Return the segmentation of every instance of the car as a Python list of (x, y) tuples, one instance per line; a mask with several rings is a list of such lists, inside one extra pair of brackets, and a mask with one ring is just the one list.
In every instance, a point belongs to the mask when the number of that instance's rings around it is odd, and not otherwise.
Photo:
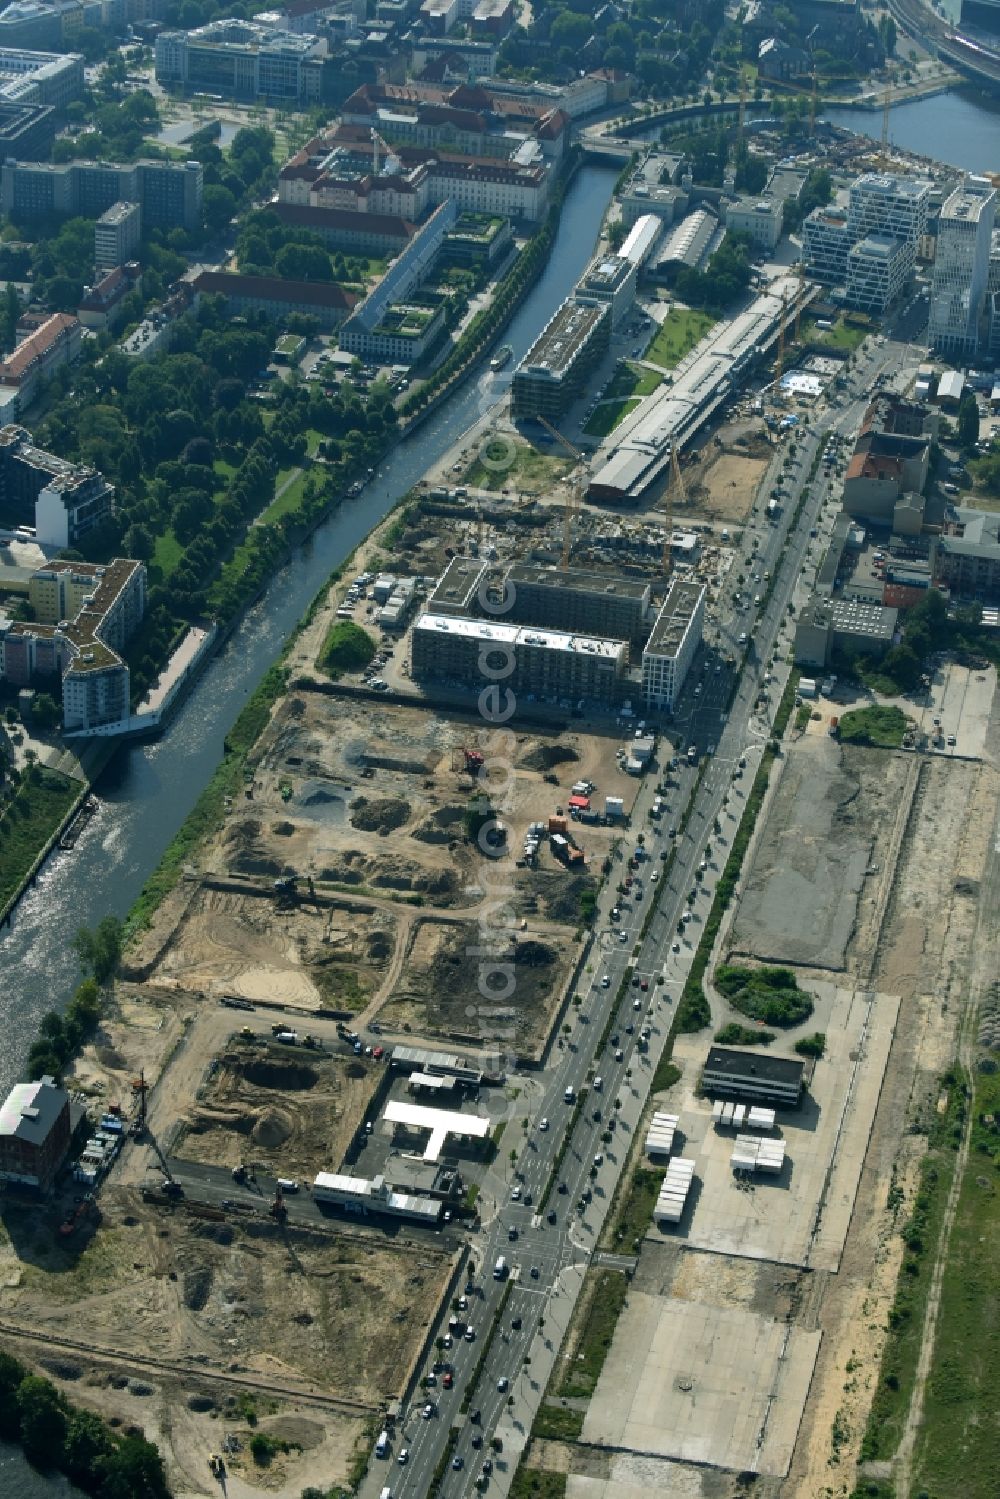
[(624, 1058), (624, 1053), (620, 1048), (615, 1051), (615, 1058), (616, 1062), (621, 1062)]
[(517, 1201), (520, 1199), (522, 1190), (519, 1184), (515, 1184), (511, 1190), (511, 1196), (512, 1200)]
[(491, 1459), (485, 1459), (482, 1465), (482, 1471), (484, 1476), (489, 1476), (492, 1471), (493, 1465)]
[(514, 1331), (519, 1331), (522, 1326), (522, 1320), (520, 1316), (515, 1316), (511, 1322), (511, 1329)]
[(634, 975), (632, 979), (632, 987), (638, 988), (640, 980), (638, 975)]
[(501, 1376), (497, 1381), (497, 1392), (504, 1393), (509, 1387), (509, 1379), (505, 1376)]
[(523, 1203), (527, 1206), (531, 1206), (533, 1201), (532, 1195), (530, 1191), (525, 1191), (523, 1195)]
[(467, 1310), (468, 1304), (467, 1296), (463, 1295), (457, 1299), (457, 1306), (459, 1311)]
[(948, 735), (947, 738), (947, 745), (953, 747), (957, 745), (957, 740), (955, 735)]
[(477, 1432), (473, 1436), (471, 1440), (471, 1445), (473, 1449), (478, 1450), (482, 1447), (483, 1439), (481, 1434)]
[(422, 1418), (425, 1420), (430, 1420), (434, 1414), (434, 1407), (430, 1402), (424, 1405), (422, 1412)]
[(463, 1335), (464, 1339), (467, 1343), (473, 1342), (475, 1337), (475, 1330), (470, 1326), (466, 1328), (466, 1329)]
[(672, 839), (676, 838), (678, 830), (675, 826), (670, 827), (668, 836)]
[(444, 1375), (442, 1380), (443, 1388), (450, 1389), (453, 1387), (454, 1379), (453, 1374), (448, 1370)]
[(557, 1221), (557, 1216), (555, 1210), (550, 1210), (547, 1215), (547, 1220), (550, 1225), (555, 1225)]
[(508, 1226), (508, 1239), (512, 1242), (517, 1240), (518, 1236), (518, 1228), (512, 1224)]
[(657, 882), (659, 875), (657, 870), (651, 871), (649, 876), (650, 882)]
[(631, 1020), (625, 1025), (625, 1030), (628, 1035), (634, 1034), (634, 1024)]
[(610, 986), (611, 981), (609, 975), (603, 974), (601, 981), (601, 988), (607, 990)]
[(539, 1277), (539, 1268), (533, 1264), (530, 1268), (530, 1274), (531, 1278), (537, 1280)]
[(543, 1116), (539, 1122), (539, 1130), (542, 1132), (546, 1132), (549, 1127), (549, 1121), (547, 1117)]
[(452, 1336), (449, 1332), (442, 1337), (442, 1347), (449, 1348), (453, 1346), (453, 1340)]
[(672, 944), (672, 952), (676, 954), (681, 952), (681, 943), (675, 940)]
[(425, 1382), (427, 1386), (432, 1387), (436, 1385), (437, 1381), (436, 1373), (432, 1371), (426, 1377)]
[(397, 1460), (399, 1465), (404, 1466), (408, 1463), (410, 1454), (408, 1449), (404, 1448), (399, 1452)]
[[(637, 1011), (641, 1009), (642, 1002), (637, 996), (633, 1001), (633, 1009)], [(637, 978), (635, 981), (637, 988), (640, 981)]]
[(649, 986), (648, 980), (643, 979), (640, 984), (640, 990), (643, 992), (648, 992)]
[(593, 1165), (599, 1168), (603, 1163), (604, 1158), (602, 1153), (596, 1153), (593, 1158)]
[(628, 933), (624, 930), (619, 931), (619, 937), (620, 943), (625, 944), (628, 942)]
[(617, 1046), (619, 1043), (619, 1035), (616, 1033), (611, 1036), (610, 1041), (611, 1046)]
[(601, 1110), (598, 1108), (593, 1110), (592, 1116), (593, 1122), (600, 1122), (602, 1117)]
[(452, 1460), (451, 1466), (453, 1470), (460, 1471), (464, 1466), (464, 1459), (460, 1454), (456, 1454)]
[(558, 1185), (558, 1193), (561, 1195), (565, 1195), (567, 1193), (568, 1189), (567, 1185), (565, 1181), (560, 1181)]

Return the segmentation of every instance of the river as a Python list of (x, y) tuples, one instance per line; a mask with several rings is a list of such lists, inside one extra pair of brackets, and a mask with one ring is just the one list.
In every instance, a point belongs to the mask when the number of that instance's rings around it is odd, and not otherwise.
[[(988, 96), (969, 86), (947, 93), (893, 105), (890, 110), (889, 135), (891, 145), (973, 172), (1000, 172), (1000, 100)], [(846, 129), (880, 139), (882, 112), (847, 107), (826, 109), (823, 118)]]
[(82, 1491), (74, 1487), (61, 1475), (43, 1475), (30, 1466), (19, 1449), (4, 1443), (0, 1443), (0, 1494), (7, 1499), (85, 1499)]
[(590, 165), (581, 169), (567, 194), (556, 244), (544, 271), (505, 334), (516, 354), (505, 376), (493, 377), (485, 367), (408, 439), (394, 449), (364, 493), (332, 515), (278, 575), (204, 673), (162, 740), (121, 749), (97, 787), (102, 807), (71, 853), (55, 854), (17, 908), (0, 948), (0, 1012), (4, 1017), (4, 1043), (0, 1053), (0, 1099), (16, 1081), (43, 1014), (66, 1004), (78, 977), (69, 941), (81, 925), (93, 926), (107, 913), (124, 917), (221, 758), (224, 737), (251, 692), (326, 579), (385, 514), (501, 392), (511, 369), (579, 278), (591, 254), (617, 175), (612, 169)]

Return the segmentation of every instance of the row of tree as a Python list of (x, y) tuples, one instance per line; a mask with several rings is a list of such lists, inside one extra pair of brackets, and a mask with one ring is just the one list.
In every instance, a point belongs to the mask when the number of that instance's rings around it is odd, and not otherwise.
[(0, 1351), (0, 1439), (20, 1443), (29, 1461), (44, 1471), (59, 1471), (85, 1492), (106, 1499), (171, 1499), (162, 1460), (156, 1447), (141, 1436), (119, 1435), (97, 1416), (71, 1405), (49, 1380), (32, 1374), (13, 1356)]

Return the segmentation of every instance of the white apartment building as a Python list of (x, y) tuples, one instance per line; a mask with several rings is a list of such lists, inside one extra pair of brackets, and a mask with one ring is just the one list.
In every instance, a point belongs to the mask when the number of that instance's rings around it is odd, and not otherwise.
[(848, 224), (855, 242), (872, 235), (889, 236), (915, 245), (926, 230), (931, 184), (925, 180), (886, 173), (866, 173), (850, 186)]
[(845, 303), (851, 308), (876, 317), (881, 316), (898, 298), (910, 279), (915, 261), (915, 244), (888, 235), (870, 234), (853, 246), (848, 255)]
[(806, 268), (814, 279), (828, 285), (842, 285), (846, 281), (848, 256), (854, 240), (845, 214), (825, 208), (816, 208), (809, 213), (803, 222), (803, 249)]
[(988, 178), (969, 176), (947, 199), (940, 213), (931, 292), (928, 337), (932, 346), (941, 354), (961, 358), (974, 357), (978, 347), (986, 297), (992, 235), (996, 210), (997, 192)]
[(682, 690), (686, 676), (701, 641), (706, 593), (705, 586), (685, 581), (674, 581), (670, 587), (643, 653), (642, 664), (643, 701), (647, 709), (672, 710)]

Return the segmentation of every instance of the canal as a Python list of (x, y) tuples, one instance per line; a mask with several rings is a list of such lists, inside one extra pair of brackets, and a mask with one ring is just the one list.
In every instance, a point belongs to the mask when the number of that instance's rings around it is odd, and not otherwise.
[[(975, 173), (1000, 171), (1000, 100), (990, 97), (971, 87), (964, 87), (944, 94), (894, 105), (890, 110), (889, 133), (891, 145)], [(829, 108), (822, 117), (833, 124), (877, 140), (881, 138), (882, 112), (850, 108)]]
[(411, 486), (500, 395), (509, 373), (578, 279), (592, 253), (617, 175), (613, 169), (588, 165), (580, 170), (568, 192), (555, 245), (544, 271), (505, 334), (515, 356), (505, 375), (493, 376), (485, 367), (386, 459), (378, 475), (356, 501), (345, 503), (284, 567), (205, 672), (161, 741), (122, 748), (97, 787), (102, 808), (71, 853), (56, 854), (17, 908), (0, 948), (0, 1011), (5, 1019), (0, 1057), (0, 1099), (17, 1079), (42, 1015), (65, 1005), (79, 977), (69, 942), (80, 925), (94, 926), (106, 913), (124, 917), (221, 758), (224, 737), (251, 692), (327, 578)]
[(76, 1488), (60, 1475), (48, 1475), (39, 1473), (29, 1465), (19, 1448), (0, 1442), (0, 1494), (7, 1499), (85, 1499), (82, 1491)]

